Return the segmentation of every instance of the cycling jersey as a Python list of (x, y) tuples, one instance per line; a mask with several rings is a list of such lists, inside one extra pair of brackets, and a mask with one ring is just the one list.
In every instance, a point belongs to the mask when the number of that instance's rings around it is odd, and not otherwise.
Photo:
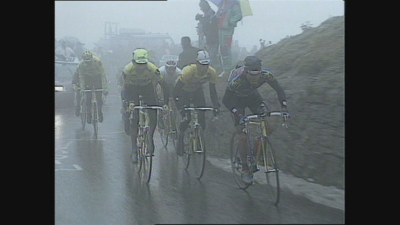
[(176, 80), (181, 73), (183, 71), (177, 67), (176, 66), (175, 73), (171, 75), (167, 73), (165, 66), (161, 66), (159, 69), (161, 76), (169, 86), (172, 90), (173, 88), (173, 87), (176, 82)]
[(234, 92), (236, 96), (242, 97), (247, 96), (251, 94), (256, 91), (258, 87), (259, 87), (265, 83), (267, 83), (278, 92), (278, 96), (282, 96), (285, 100), (285, 94), (283, 90), (278, 83), (269, 69), (264, 67), (261, 72), (261, 78), (256, 86), (252, 86), (249, 82), (246, 77), (246, 73), (244, 69), (244, 65), (243, 67), (240, 67), (233, 71), (231, 75), (231, 79), (228, 85), (229, 90)]
[(209, 82), (212, 84), (216, 83), (218, 78), (217, 73), (215, 69), (209, 66), (207, 72), (203, 75), (199, 75), (197, 70), (197, 66), (196, 64), (192, 64), (187, 66), (183, 69), (181, 74), (178, 79), (184, 84), (183, 86), (183, 90), (191, 92), (201, 88), (204, 83)]
[(97, 56), (93, 56), (93, 60), (89, 62), (87, 62), (83, 60), (81, 61), (78, 67), (79, 79), (81, 90), (90, 89), (91, 89), (93, 85), (97, 88), (101, 88), (106, 89), (108, 84), (107, 79), (104, 68), (101, 61)]
[(141, 86), (145, 86), (152, 82), (153, 81), (161, 81), (162, 79), (160, 72), (157, 67), (153, 63), (149, 62), (146, 64), (147, 68), (142, 72), (138, 72), (135, 68), (136, 68), (136, 63), (134, 63), (130, 62), (130, 63), (126, 65), (123, 71), (125, 78), (125, 84), (130, 85)]
[(269, 69), (264, 67), (261, 72), (261, 76), (257, 85), (251, 85), (247, 79), (245, 70), (244, 66), (236, 69), (232, 72), (231, 76), (230, 81), (226, 90), (224, 97), (226, 100), (224, 103), (226, 107), (230, 110), (236, 106), (228, 99), (235, 98), (245, 99), (244, 101), (248, 101), (243, 97), (254, 96), (259, 96), (257, 89), (259, 87), (265, 83), (267, 83), (277, 92), (278, 98), (282, 106), (284, 101), (286, 101), (286, 96), (284, 91), (275, 78)]

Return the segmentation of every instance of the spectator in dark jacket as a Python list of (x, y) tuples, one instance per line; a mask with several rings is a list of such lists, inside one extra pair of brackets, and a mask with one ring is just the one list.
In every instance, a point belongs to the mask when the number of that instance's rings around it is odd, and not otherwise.
[(181, 38), (181, 43), (183, 50), (179, 55), (179, 58), (177, 63), (177, 67), (181, 69), (186, 66), (190, 64), (196, 64), (197, 52), (202, 49), (200, 49), (192, 46), (191, 43), (191, 39), (187, 36), (185, 36)]
[(196, 15), (195, 19), (199, 21), (201, 25), (202, 30), (201, 31), (204, 35), (206, 39), (206, 43), (205, 50), (210, 54), (211, 60), (210, 65), (214, 68), (219, 72), (223, 71), (222, 70), (219, 60), (217, 56), (219, 47), (219, 29), (218, 24), (216, 20), (211, 20), (211, 17), (215, 15), (215, 11), (210, 7), (209, 3), (205, 0), (200, 0), (199, 6), (201, 11), (203, 11), (204, 15), (198, 14)]

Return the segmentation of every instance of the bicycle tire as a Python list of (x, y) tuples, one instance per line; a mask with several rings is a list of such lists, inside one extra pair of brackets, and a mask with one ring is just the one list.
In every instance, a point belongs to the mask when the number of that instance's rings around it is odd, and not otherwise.
[(203, 176), (205, 164), (206, 149), (204, 141), (204, 133), (202, 128), (200, 124), (199, 126), (195, 128), (195, 139), (192, 141), (195, 141), (195, 144), (193, 144), (194, 149), (192, 155), (190, 156), (191, 158), (193, 171), (196, 178), (199, 179)]
[(187, 170), (190, 164), (191, 148), (190, 149), (191, 144), (190, 135), (191, 135), (189, 129), (189, 128), (182, 134), (183, 136), (183, 148), (182, 146), (183, 152), (182, 157), (184, 165), (184, 169)]
[(143, 135), (144, 140), (141, 144), (140, 148), (139, 149), (139, 169), (140, 177), (141, 181), (145, 183), (149, 183), (150, 181), (152, 169), (152, 155), (149, 151), (150, 141), (149, 136), (147, 130)]
[(276, 205), (279, 203), (280, 197), (279, 171), (276, 161), (276, 158), (272, 146), (268, 137), (264, 137), (262, 143), (262, 150), (263, 160), (264, 166), (263, 166), (265, 174), (266, 174), (267, 186), (267, 190), (270, 200)]
[(238, 147), (238, 132), (234, 132), (231, 139), (230, 154), (231, 163), (231, 167), (234, 179), (239, 188), (245, 190), (251, 185), (243, 182), (241, 176), (242, 172), (242, 162), (240, 154), (240, 150)]
[(98, 128), (99, 130), (98, 125), (98, 108), (97, 104), (93, 104), (92, 107), (92, 122), (94, 130), (94, 138), (97, 139), (98, 137)]
[(83, 97), (81, 98), (80, 107), (81, 107), (80, 110), (80, 114), (82, 129), (84, 132), (86, 123), (87, 117), (87, 112), (85, 98)]
[(172, 140), (174, 148), (177, 149), (178, 135), (178, 131), (177, 127), (178, 127), (176, 123), (176, 116), (175, 111), (172, 110), (170, 113), (170, 120), (171, 118), (170, 127), (170, 131), (169, 136)]

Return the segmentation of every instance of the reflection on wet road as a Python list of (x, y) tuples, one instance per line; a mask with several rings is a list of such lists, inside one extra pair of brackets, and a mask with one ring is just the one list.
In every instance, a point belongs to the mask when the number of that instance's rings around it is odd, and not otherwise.
[(55, 109), (55, 224), (146, 224), (169, 223), (214, 223), (218, 224), (227, 223), (237, 224), (248, 223), (268, 224), (273, 223), (344, 223), (344, 211), (316, 203), (285, 188), (282, 189), (281, 200), (278, 207), (274, 206), (266, 197), (264, 184), (257, 184), (244, 191), (238, 188), (230, 172), (217, 167), (212, 164), (207, 159), (204, 175), (200, 181), (183, 169), (182, 160), (176, 155), (171, 142), (168, 149), (163, 148), (157, 130), (155, 137), (156, 150), (154, 160), (152, 177), (148, 185), (142, 183), (137, 172), (137, 166), (130, 161), (130, 151), (131, 147), (130, 138), (124, 133), (123, 123), (121, 119), (119, 95), (111, 92), (103, 109), (104, 115), (104, 122), (99, 126), (99, 139), (93, 139), (93, 127), (89, 125), (82, 131), (79, 118), (75, 116), (73, 108)]

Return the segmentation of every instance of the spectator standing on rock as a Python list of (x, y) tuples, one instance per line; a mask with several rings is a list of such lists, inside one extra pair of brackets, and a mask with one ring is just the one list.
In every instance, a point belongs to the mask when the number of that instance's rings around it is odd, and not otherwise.
[(233, 67), (232, 62), (232, 54), (231, 50), (234, 30), (237, 25), (237, 22), (242, 19), (242, 14), (239, 1), (235, 0), (222, 0), (218, 7), (218, 11), (212, 20), (216, 19), (218, 23), (219, 31), (219, 36), (220, 52), (222, 57), (223, 65), (223, 72), (218, 77), (223, 77), (224, 75), (228, 75), (230, 71)]
[(200, 0), (199, 6), (201, 11), (203, 11), (204, 15), (198, 14), (196, 15), (195, 19), (199, 21), (201, 29), (201, 32), (205, 35), (206, 41), (205, 50), (210, 54), (211, 60), (210, 65), (218, 71), (222, 71), (220, 64), (220, 60), (218, 59), (219, 39), (219, 30), (218, 25), (216, 20), (211, 20), (211, 17), (215, 15), (215, 11), (210, 7), (209, 3), (205, 0)]

